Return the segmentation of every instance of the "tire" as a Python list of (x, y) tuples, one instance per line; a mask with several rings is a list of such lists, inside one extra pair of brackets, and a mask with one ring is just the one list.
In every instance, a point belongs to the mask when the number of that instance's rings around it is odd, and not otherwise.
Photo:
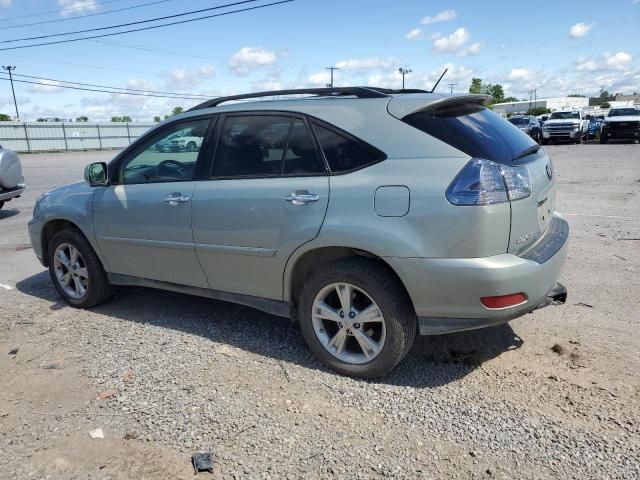
[[(354, 257), (340, 260), (326, 268), (313, 274), (306, 282), (301, 293), (298, 312), (300, 326), (304, 339), (315, 356), (329, 368), (345, 375), (370, 379), (384, 377), (403, 359), (413, 344), (417, 329), (417, 318), (410, 299), (402, 286), (389, 270), (377, 261), (362, 257)], [(346, 336), (345, 345), (350, 345), (355, 353), (349, 352), (349, 347), (345, 347), (343, 355), (358, 355), (367, 361), (356, 362), (341, 359), (336, 356), (338, 346), (333, 354), (323, 342), (316, 330), (318, 322), (326, 322), (326, 330), (320, 329), (330, 344), (337, 335), (330, 332), (328, 328), (334, 325), (339, 331), (338, 324), (335, 320), (319, 320), (314, 313), (314, 302), (327, 290), (338, 300), (333, 284), (350, 285), (357, 292), (353, 297), (354, 310), (364, 311), (366, 307), (355, 306), (359, 298), (364, 298), (363, 293), (377, 305), (372, 305), (378, 313), (376, 317), (380, 323), (366, 324), (352, 323), (351, 329), (343, 328), (352, 337)], [(375, 328), (386, 329), (381, 347), (371, 360), (366, 360), (360, 340), (364, 334), (375, 343), (378, 333), (374, 332)], [(358, 316), (349, 321), (357, 322)], [(363, 353), (357, 354), (358, 349)]]
[(582, 138), (583, 137), (579, 136), (575, 139), (574, 143), (577, 144), (581, 144), (582, 142)]
[[(111, 296), (112, 291), (102, 264), (87, 240), (80, 232), (74, 229), (68, 229), (56, 233), (50, 241), (48, 247), (49, 272), (53, 283), (57, 291), (70, 306), (77, 308), (90, 308), (103, 302)], [(56, 263), (56, 253), (59, 247), (65, 252), (71, 252), (65, 245), (76, 249), (79, 254), (76, 264), (77, 269), (65, 267), (59, 259)], [(75, 273), (77, 279), (70, 280), (66, 290), (57, 276), (65, 271)], [(85, 288), (84, 294), (79, 295), (76, 280)], [(69, 290), (75, 290), (76, 295), (71, 294)], [(71, 260), (71, 255), (66, 255), (67, 259)], [(84, 272), (86, 276), (82, 276), (80, 272)]]
[(607, 142), (607, 138), (603, 135), (601, 135), (599, 140), (600, 144), (606, 144)]
[(194, 142), (189, 142), (186, 147), (186, 151), (189, 152), (195, 152), (197, 148), (196, 143)]
[(543, 145), (547, 145), (549, 144), (549, 140), (543, 138), (541, 141), (542, 146)]

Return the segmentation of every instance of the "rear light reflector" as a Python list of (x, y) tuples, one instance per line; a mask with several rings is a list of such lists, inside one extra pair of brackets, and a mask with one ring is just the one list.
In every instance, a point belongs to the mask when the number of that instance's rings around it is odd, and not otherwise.
[(482, 304), (487, 308), (492, 309), (498, 309), (511, 307), (519, 305), (524, 303), (528, 300), (525, 294), (520, 292), (521, 293), (507, 294), (509, 295), (496, 296), (482, 297), (481, 300)]

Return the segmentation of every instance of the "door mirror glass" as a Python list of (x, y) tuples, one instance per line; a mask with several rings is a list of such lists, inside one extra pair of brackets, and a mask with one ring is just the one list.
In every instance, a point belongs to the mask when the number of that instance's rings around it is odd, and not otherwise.
[(106, 162), (95, 162), (85, 167), (84, 176), (85, 180), (89, 185), (94, 186), (102, 186), (108, 184), (107, 167)]

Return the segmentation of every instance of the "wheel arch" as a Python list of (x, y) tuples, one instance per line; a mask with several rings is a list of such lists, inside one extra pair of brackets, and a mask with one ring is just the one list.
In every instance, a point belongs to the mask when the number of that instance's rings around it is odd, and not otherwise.
[(383, 258), (368, 251), (346, 246), (323, 246), (307, 250), (290, 259), (285, 270), (284, 285), (284, 300), (290, 302), (293, 307), (297, 308), (299, 298), (306, 280), (316, 271), (333, 263), (340, 259), (358, 257), (368, 258), (377, 262), (389, 271), (390, 275), (394, 277), (400, 286), (405, 292), (415, 312), (412, 300), (404, 283), (400, 277), (390, 264)]
[(41, 237), (42, 259), (44, 266), (48, 267), (49, 263), (48, 259), (49, 255), (48, 252), (49, 244), (54, 235), (64, 230), (74, 230), (81, 234), (88, 242), (91, 246), (105, 268), (105, 263), (101, 255), (91, 237), (85, 233), (81, 227), (76, 223), (70, 220), (63, 218), (54, 218), (46, 221), (41, 231)]

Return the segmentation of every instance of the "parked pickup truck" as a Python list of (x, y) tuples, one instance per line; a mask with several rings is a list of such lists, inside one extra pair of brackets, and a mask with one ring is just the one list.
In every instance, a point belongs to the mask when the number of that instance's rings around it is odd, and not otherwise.
[(623, 139), (640, 140), (640, 108), (634, 107), (620, 107), (611, 109), (605, 118), (602, 127), (600, 138), (600, 143), (605, 143), (610, 139)]
[(5, 149), (0, 146), (0, 209), (4, 206), (5, 202), (18, 197), (25, 191), (25, 183), (20, 162), (18, 157), (13, 151)]
[(545, 145), (552, 141), (562, 140), (563, 141), (573, 142), (577, 144), (581, 143), (582, 139), (587, 133), (589, 122), (581, 111), (577, 110), (558, 111), (553, 112), (549, 118), (544, 124), (542, 128), (543, 137), (542, 144)]

